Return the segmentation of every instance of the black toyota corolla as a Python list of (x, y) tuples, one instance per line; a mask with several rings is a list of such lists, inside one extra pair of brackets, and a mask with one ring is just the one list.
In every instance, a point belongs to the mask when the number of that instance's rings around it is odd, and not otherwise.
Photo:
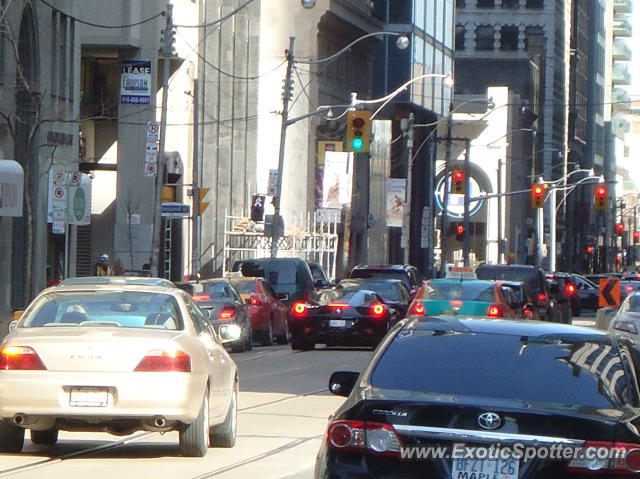
[(622, 340), (588, 328), (531, 321), (510, 321), (440, 317), (429, 317), (401, 321), (382, 342), (361, 374), (350, 372), (335, 372), (328, 383), (332, 393), (349, 397), (331, 418), (316, 463), (315, 479), (345, 478), (514, 479), (598, 478), (625, 475), (637, 475), (640, 471), (640, 407), (636, 371), (640, 365), (638, 354)]

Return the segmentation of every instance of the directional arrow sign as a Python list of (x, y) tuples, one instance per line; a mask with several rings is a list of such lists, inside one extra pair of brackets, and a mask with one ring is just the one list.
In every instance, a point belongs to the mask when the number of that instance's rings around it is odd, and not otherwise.
[(613, 278), (609, 278), (600, 280), (599, 289), (600, 293), (599, 298), (599, 307), (608, 307), (606, 306), (618, 307), (620, 304), (620, 280)]

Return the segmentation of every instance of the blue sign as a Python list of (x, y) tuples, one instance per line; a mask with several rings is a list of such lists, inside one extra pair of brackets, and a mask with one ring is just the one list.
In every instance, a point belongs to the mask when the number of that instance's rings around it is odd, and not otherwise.
[(161, 216), (171, 218), (181, 218), (188, 217), (190, 213), (190, 207), (188, 204), (178, 203), (170, 202), (172, 203), (161, 203)]

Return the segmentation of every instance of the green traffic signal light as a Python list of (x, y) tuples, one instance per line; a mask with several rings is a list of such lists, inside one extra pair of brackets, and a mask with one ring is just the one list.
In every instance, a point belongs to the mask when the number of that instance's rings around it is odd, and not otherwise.
[(358, 150), (362, 149), (363, 145), (363, 140), (360, 138), (354, 138), (352, 141), (352, 149), (354, 150)]

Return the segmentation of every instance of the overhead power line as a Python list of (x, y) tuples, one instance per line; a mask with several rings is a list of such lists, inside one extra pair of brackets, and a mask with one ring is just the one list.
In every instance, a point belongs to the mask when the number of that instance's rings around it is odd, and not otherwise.
[(154, 20), (159, 17), (166, 15), (164, 10), (144, 20), (137, 22), (129, 24), (117, 25), (109, 25), (99, 24), (87, 21), (71, 15), (49, 3), (47, 0), (41, 0), (39, 1), (54, 11), (59, 12), (72, 19), (79, 23), (98, 28), (111, 29), (117, 29), (128, 28), (141, 25), (149, 22)]

